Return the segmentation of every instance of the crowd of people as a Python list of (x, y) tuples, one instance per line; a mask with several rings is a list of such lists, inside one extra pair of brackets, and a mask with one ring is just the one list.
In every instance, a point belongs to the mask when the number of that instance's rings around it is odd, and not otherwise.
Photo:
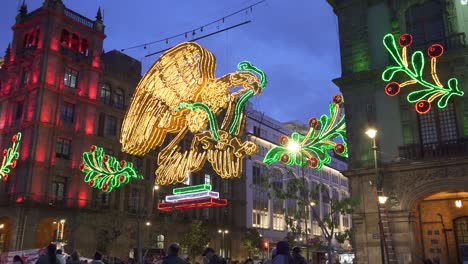
[[(180, 247), (177, 243), (171, 244), (168, 248), (166, 256), (152, 259), (154, 260), (146, 259), (143, 264), (307, 264), (307, 262), (301, 254), (301, 249), (298, 247), (294, 247), (291, 251), (288, 243), (285, 241), (281, 241), (276, 244), (276, 248), (273, 248), (271, 254), (271, 259), (253, 262), (255, 261), (253, 259), (249, 258), (244, 261), (232, 261), (218, 256), (213, 248), (209, 247), (205, 249), (201, 257), (201, 261), (197, 262), (191, 263), (189, 258), (183, 258), (179, 256)], [(113, 263), (126, 264), (136, 264), (135, 260), (130, 258), (126, 261), (114, 261), (103, 260), (103, 256), (100, 252), (96, 252), (92, 261), (80, 259), (79, 253), (75, 251), (70, 255), (66, 256), (61, 249), (57, 249), (55, 244), (50, 244), (46, 249), (45, 254), (41, 255), (35, 264), (109, 264)], [(13, 264), (25, 264), (21, 257), (17, 255), (13, 259)]]

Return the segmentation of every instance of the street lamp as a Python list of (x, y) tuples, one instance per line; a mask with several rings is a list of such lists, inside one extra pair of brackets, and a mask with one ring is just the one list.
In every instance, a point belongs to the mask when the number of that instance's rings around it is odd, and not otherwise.
[(222, 235), (222, 257), (224, 258), (226, 257), (225, 250), (226, 252), (225, 247), (225, 235), (229, 233), (229, 232), (226, 228), (226, 230), (219, 229), (218, 232), (219, 233)]
[[(287, 150), (292, 153), (301, 155), (300, 156), (300, 164), (303, 184), (305, 187), (306, 181), (303, 164), (303, 156), (302, 147), (300, 143), (296, 141), (292, 140), (293, 141), (289, 141), (286, 147)], [(304, 235), (305, 235), (305, 239), (303, 240), (307, 241), (309, 235), (307, 231), (308, 230), (308, 226), (309, 216), (310, 215), (308, 206), (305, 206), (304, 211), (305, 209), (305, 229), (306, 231)], [(307, 254), (307, 259), (309, 259), (309, 248), (307, 243), (306, 242)], [(308, 203), (312, 206), (316, 204), (312, 201)], [(309, 197), (307, 195), (307, 202), (309, 201)], [(302, 237), (301, 240), (299, 241), (302, 241)]]
[(378, 198), (379, 203), (383, 205), (384, 204), (385, 204), (388, 198), (388, 197), (382, 194), (383, 195), (379, 195)]
[[(374, 160), (375, 176), (377, 182), (377, 186), (378, 201), (381, 205), (385, 204), (388, 198), (388, 197), (384, 196), (383, 192), (382, 183), (382, 179), (380, 179), (378, 170), (377, 149), (376, 140), (377, 130), (374, 128), (368, 128), (365, 133), (368, 137), (372, 139), (372, 147)], [(385, 264), (384, 245), (384, 238), (381, 234), (380, 239), (381, 258), (382, 264)]]

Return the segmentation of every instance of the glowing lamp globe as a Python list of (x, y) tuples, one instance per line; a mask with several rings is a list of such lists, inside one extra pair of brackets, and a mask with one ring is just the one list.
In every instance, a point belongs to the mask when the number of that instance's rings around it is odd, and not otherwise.
[(301, 147), (299, 143), (294, 141), (290, 141), (287, 146), (287, 150), (294, 153), (300, 152), (301, 148)]
[(374, 138), (376, 137), (377, 131), (376, 129), (370, 128), (369, 129), (368, 128), (366, 132), (365, 132), (368, 137), (373, 139)]

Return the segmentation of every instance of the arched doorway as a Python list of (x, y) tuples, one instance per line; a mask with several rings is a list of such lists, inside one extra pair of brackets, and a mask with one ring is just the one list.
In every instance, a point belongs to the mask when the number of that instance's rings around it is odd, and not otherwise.
[(45, 218), (39, 222), (37, 226), (36, 233), (35, 247), (37, 248), (44, 247), (53, 242), (63, 241), (64, 239), (63, 235), (65, 231), (64, 232), (65, 224), (65, 219)]
[(0, 217), (0, 254), (4, 252), (8, 252), (9, 248), (11, 233), (13, 221), (8, 217)]
[(434, 262), (438, 260), (442, 263), (463, 263), (462, 258), (468, 259), (468, 248), (468, 192), (446, 191), (431, 194), (416, 201), (412, 209), (413, 223), (413, 232), (415, 237), (416, 253), (423, 259), (429, 259)]
[(458, 252), (458, 257), (461, 263), (465, 263), (468, 259), (468, 216), (464, 216), (456, 219), (453, 222), (456, 241)]

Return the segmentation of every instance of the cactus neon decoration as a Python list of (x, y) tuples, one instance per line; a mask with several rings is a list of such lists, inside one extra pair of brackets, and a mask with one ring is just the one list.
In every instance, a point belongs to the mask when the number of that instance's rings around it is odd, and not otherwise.
[(17, 159), (19, 158), (18, 146), (19, 147), (21, 140), (21, 134), (19, 131), (17, 134), (13, 135), (12, 140), (13, 144), (12, 147), (3, 150), (3, 158), (0, 170), (0, 180), (2, 180), (7, 181), (9, 174), (11, 170), (10, 168), (15, 168), (17, 163)]
[[(320, 170), (324, 164), (329, 164), (331, 161), (329, 150), (333, 149), (335, 153), (341, 156), (347, 156), (346, 131), (345, 121), (344, 117), (343, 110), (340, 106), (344, 101), (342, 95), (335, 95), (332, 102), (329, 106), (330, 116), (322, 115), (320, 119), (314, 118), (309, 119), (309, 131), (305, 136), (297, 132), (292, 133), (291, 137), (283, 136), (280, 137), (280, 146), (274, 147), (268, 151), (263, 161), (269, 165), (275, 162), (280, 162), (287, 165), (308, 166), (316, 170)], [(341, 143), (334, 142), (336, 138), (341, 138)]]
[[(398, 42), (401, 49), (401, 54), (397, 46), (395, 38), (392, 34), (387, 34), (383, 40), (383, 44), (390, 54), (396, 64), (388, 67), (382, 74), (382, 79), (387, 82), (385, 88), (385, 92), (390, 96), (394, 96), (398, 94), (401, 88), (412, 85), (419, 84), (421, 89), (413, 91), (408, 94), (407, 99), (410, 103), (415, 103), (415, 111), (420, 114), (425, 114), (429, 112), (431, 108), (431, 103), (437, 100), (437, 105), (440, 109), (446, 107), (450, 98), (455, 95), (458, 96), (463, 96), (464, 92), (459, 89), (457, 78), (450, 78), (445, 87), (440, 81), (437, 72), (437, 59), (444, 54), (444, 47), (439, 44), (433, 44), (428, 48), (427, 53), (430, 58), (432, 83), (424, 79), (423, 75), (425, 64), (425, 60), (423, 52), (419, 51), (414, 52), (411, 57), (411, 65), (409, 65), (408, 59), (407, 48), (412, 45), (413, 37), (409, 34), (404, 34), (399, 37)], [(410, 79), (404, 82), (400, 83), (394, 81), (390, 82), (393, 79), (395, 74), (400, 72), (406, 74)]]
[(143, 176), (139, 175), (132, 163), (124, 160), (119, 161), (114, 157), (106, 154), (101, 147), (92, 145), (89, 152), (83, 152), (83, 161), (80, 165), (80, 170), (86, 174), (84, 180), (90, 186), (94, 188), (100, 189), (104, 192), (111, 192), (113, 189), (118, 188), (130, 182), (131, 179), (143, 179)]

